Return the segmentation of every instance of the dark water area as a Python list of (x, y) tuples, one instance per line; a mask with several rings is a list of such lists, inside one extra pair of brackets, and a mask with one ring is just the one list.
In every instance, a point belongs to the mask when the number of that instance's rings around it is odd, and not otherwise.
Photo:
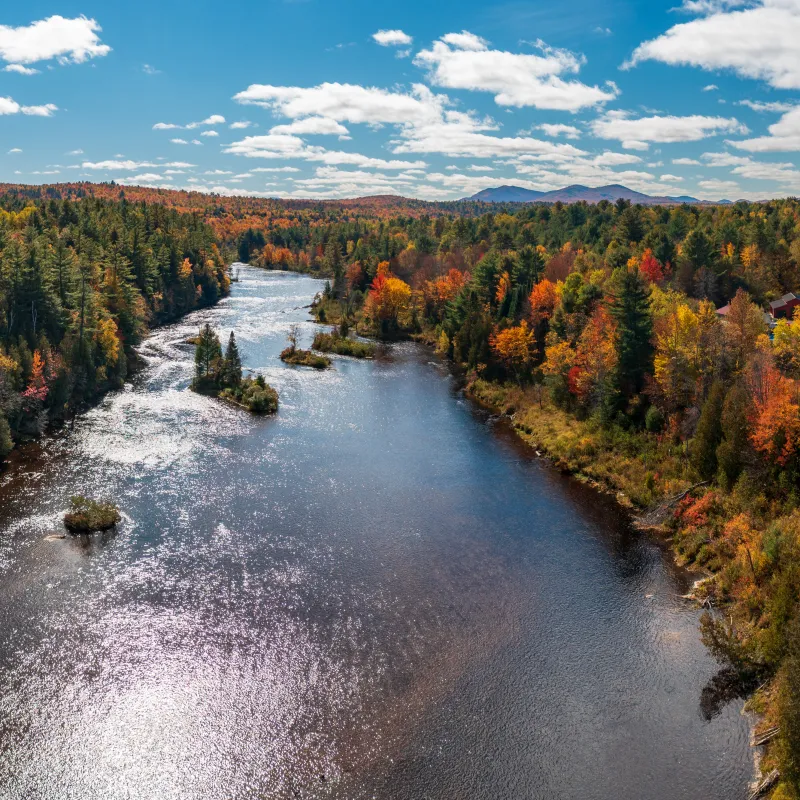
[[(529, 798), (552, 800), (732, 800), (745, 797), (753, 765), (740, 701), (729, 702), (709, 721), (701, 708), (701, 693), (719, 668), (699, 642), (697, 613), (678, 598), (688, 584), (656, 542), (633, 532), (612, 503), (538, 460), (462, 398), (449, 372), (418, 344), (393, 344), (373, 362), (338, 358), (329, 372), (287, 367), (278, 360), (290, 323), (299, 322), (306, 343), (315, 330), (304, 308), (322, 285), (308, 277), (243, 268), (230, 299), (154, 333), (140, 349), (146, 364), (130, 385), (16, 460), (0, 478), (0, 798), (57, 800), (298, 798), (482, 800)], [(182, 342), (207, 320), (225, 337), (235, 329), (245, 363), (281, 392), (280, 415), (266, 420), (189, 391), (194, 349)], [(125, 517), (115, 534), (59, 539), (61, 516), (74, 493), (114, 498)]]

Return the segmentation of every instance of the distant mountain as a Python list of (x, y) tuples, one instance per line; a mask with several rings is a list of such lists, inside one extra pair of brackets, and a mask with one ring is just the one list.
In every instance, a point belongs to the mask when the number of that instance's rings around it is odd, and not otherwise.
[(531, 190), (520, 187), (504, 185), (499, 187), (484, 190), (466, 199), (488, 202), (535, 202), (546, 194), (543, 192)]
[(621, 198), (636, 204), (648, 205), (665, 204), (695, 203), (699, 202), (696, 198), (685, 196), (676, 197), (660, 196), (652, 196), (632, 190), (622, 185), (610, 185), (594, 188), (581, 185), (572, 185), (562, 189), (545, 192), (536, 191), (514, 186), (502, 186), (483, 190), (467, 199), (488, 202), (536, 202), (553, 203), (557, 202), (568, 203), (584, 201), (590, 203), (595, 203), (605, 200), (613, 202)]

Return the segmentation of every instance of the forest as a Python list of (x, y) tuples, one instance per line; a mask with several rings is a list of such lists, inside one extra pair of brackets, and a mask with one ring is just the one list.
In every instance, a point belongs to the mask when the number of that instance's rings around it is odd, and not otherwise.
[(703, 638), (763, 720), (762, 729), (776, 729), (762, 768), (779, 768), (783, 780), (774, 797), (800, 798), (800, 311), (800, 201), (640, 207), (628, 203), (505, 205), (465, 202), (436, 204), (392, 198), (318, 202), (234, 198), (103, 185), (76, 184), (53, 187), (0, 186), (0, 454), (8, 451), (13, 441), (41, 430), (49, 419), (67, 417), (109, 387), (120, 385), (136, 357), (133, 348), (148, 328), (215, 301), (229, 290), (225, 264), (237, 259), (268, 269), (298, 270), (329, 279), (313, 310), (318, 320), (338, 326), (339, 338), (351, 332), (389, 340), (414, 337), (429, 343), (462, 373), (470, 396), (510, 419), (521, 437), (552, 457), (562, 468), (615, 493), (668, 536), (680, 562), (701, 571), (694, 595), (706, 607), (725, 611), (703, 617)]
[(84, 198), (78, 202), (52, 199), (34, 203), (7, 196), (0, 198), (0, 458), (8, 454), (15, 441), (40, 434), (49, 422), (67, 419), (110, 388), (120, 387), (137, 359), (134, 348), (151, 326), (170, 321), (193, 309), (214, 303), (229, 290), (229, 278), (213, 232), (198, 214), (183, 213), (154, 204)]

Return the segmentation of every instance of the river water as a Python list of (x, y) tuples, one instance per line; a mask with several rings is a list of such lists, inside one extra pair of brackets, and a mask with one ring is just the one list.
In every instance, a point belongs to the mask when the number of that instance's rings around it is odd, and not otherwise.
[[(328, 372), (286, 367), (278, 359), (290, 324), (299, 321), (304, 341), (314, 333), (305, 307), (322, 284), (308, 277), (243, 268), (230, 299), (154, 333), (140, 349), (147, 365), (124, 390), (110, 395), (69, 429), (26, 449), (0, 479), (0, 798), (45, 800), (308, 798), (431, 800), (733, 800), (744, 797), (753, 767), (741, 702), (731, 702), (709, 720), (700, 707), (701, 690), (718, 668), (698, 640), (698, 615), (677, 597), (688, 585), (656, 543), (632, 532), (611, 503), (537, 459), (463, 399), (446, 369), (418, 344), (394, 344), (371, 363), (339, 358)], [(182, 341), (208, 320), (224, 338), (235, 329), (245, 365), (263, 374), (281, 393), (280, 415), (264, 420), (188, 391), (194, 350)], [(61, 514), (73, 493), (113, 497), (125, 514), (115, 535), (58, 539)]]

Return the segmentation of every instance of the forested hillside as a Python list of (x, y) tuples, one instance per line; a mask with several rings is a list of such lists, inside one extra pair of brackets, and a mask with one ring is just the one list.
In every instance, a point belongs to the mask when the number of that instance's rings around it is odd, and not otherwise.
[(196, 307), (211, 304), (228, 291), (229, 281), (211, 229), (198, 215), (182, 214), (159, 205), (134, 204), (85, 198), (78, 202), (51, 200), (34, 202), (8, 196), (0, 199), (0, 458), (8, 453), (15, 439), (40, 433), (49, 420), (66, 417), (110, 387), (121, 386), (133, 357), (133, 346), (140, 341), (149, 326), (173, 319)]

